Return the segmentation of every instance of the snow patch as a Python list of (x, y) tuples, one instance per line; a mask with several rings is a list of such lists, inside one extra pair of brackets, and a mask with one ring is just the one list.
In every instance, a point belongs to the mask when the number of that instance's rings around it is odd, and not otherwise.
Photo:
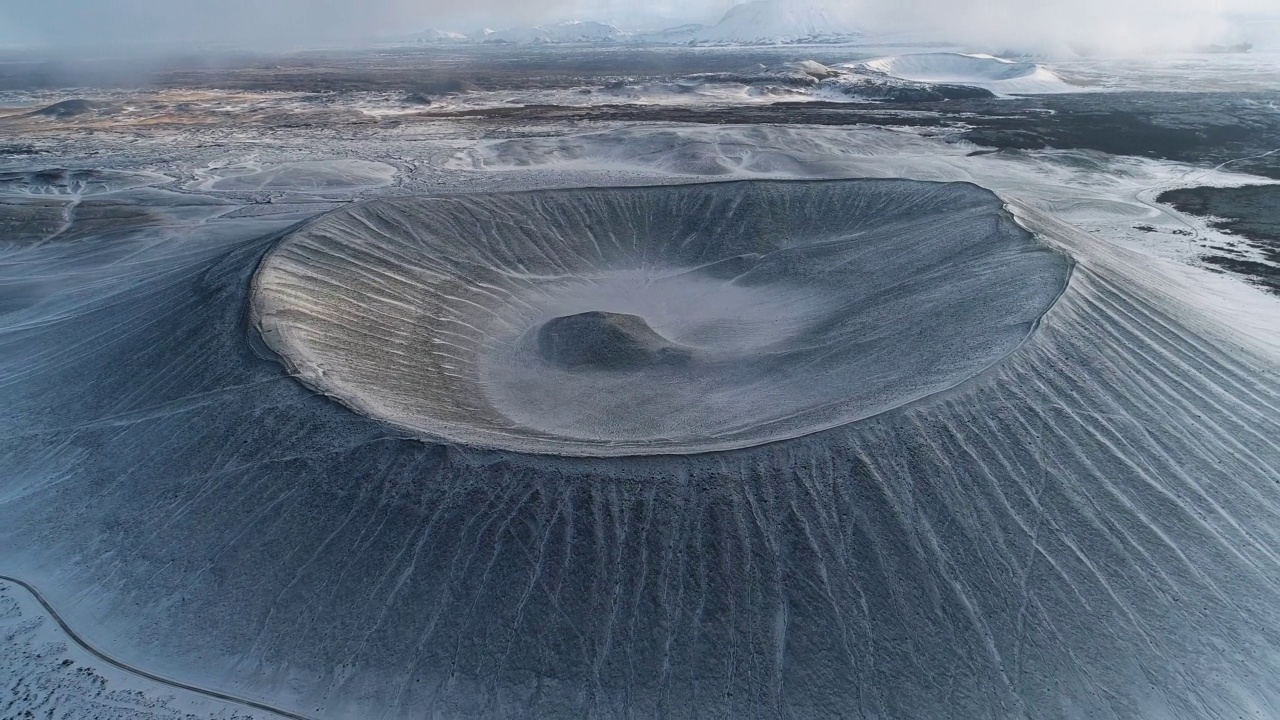
[(957, 84), (980, 87), (1004, 94), (1035, 94), (1073, 92), (1081, 90), (1043, 66), (1035, 63), (1014, 61), (984, 54), (940, 53), (922, 53), (890, 56), (849, 64), (849, 68), (875, 72), (901, 79), (919, 82)]
[(252, 159), (229, 164), (217, 163), (195, 171), (195, 181), (188, 184), (188, 189), (203, 191), (242, 192), (272, 191), (310, 194), (355, 191), (385, 187), (393, 182), (396, 172), (395, 167), (379, 162), (351, 159), (294, 162), (278, 164), (264, 164)]

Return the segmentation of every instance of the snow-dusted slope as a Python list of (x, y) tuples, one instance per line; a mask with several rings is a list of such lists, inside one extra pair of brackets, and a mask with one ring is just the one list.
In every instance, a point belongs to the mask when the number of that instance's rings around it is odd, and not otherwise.
[(1010, 94), (1027, 94), (1069, 92), (1079, 90), (1048, 69), (1035, 63), (1013, 61), (984, 54), (938, 53), (924, 53), (882, 57), (850, 65), (849, 67), (882, 73), (893, 77), (920, 82), (960, 84), (986, 88), (996, 92)]

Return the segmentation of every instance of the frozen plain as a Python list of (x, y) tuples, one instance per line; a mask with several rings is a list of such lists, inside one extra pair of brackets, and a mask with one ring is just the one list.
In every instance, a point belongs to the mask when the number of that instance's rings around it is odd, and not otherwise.
[[(1202, 222), (1151, 202), (1162, 187), (1271, 182), (1209, 167), (1074, 149), (988, 153), (922, 128), (549, 122), (540, 128), (460, 119), (273, 129), (271, 145), (234, 123), (132, 123), (127, 116), (60, 123), (8, 120), (39, 153), (6, 159), (0, 394), (6, 409), (0, 511), (0, 572), (31, 582), (85, 638), (133, 666), (309, 716), (585, 716), (1152, 717), (1273, 716), (1280, 708), (1276, 683), (1277, 369), (1276, 300), (1235, 279), (1193, 267), (1199, 243), (1226, 241)], [(1073, 259), (1069, 285), (1018, 349), (958, 386), (862, 421), (759, 447), (701, 455), (574, 459), (434, 444), (353, 412), (294, 381), (259, 339), (249, 311), (251, 279), (283, 232), (349, 201), (562, 187), (634, 186), (760, 177), (771, 179), (871, 177), (970, 182), (993, 191), (1046, 250)], [(82, 172), (41, 173), (49, 156)], [(1190, 236), (1134, 228), (1191, 229)]]

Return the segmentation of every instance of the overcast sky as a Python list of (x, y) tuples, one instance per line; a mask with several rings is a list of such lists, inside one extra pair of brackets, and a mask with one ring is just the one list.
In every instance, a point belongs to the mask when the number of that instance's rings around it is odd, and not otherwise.
[[(0, 0), (0, 42), (31, 44), (60, 49), (113, 46), (142, 49), (159, 46), (222, 45), (288, 48), (336, 43), (358, 43), (375, 37), (433, 28), (463, 31), (571, 19), (593, 19), (653, 26), (686, 22), (712, 22), (733, 4), (733, 0), (650, 0), (646, 2), (615, 0), (437, 0)], [(946, 39), (994, 49), (1005, 47), (1053, 52), (1066, 45), (1144, 49), (1172, 44), (1214, 42), (1241, 31), (1227, 22), (1232, 13), (1280, 10), (1280, 0), (775, 0), (828, 9), (852, 19), (859, 27), (882, 31), (922, 28), (932, 30)]]

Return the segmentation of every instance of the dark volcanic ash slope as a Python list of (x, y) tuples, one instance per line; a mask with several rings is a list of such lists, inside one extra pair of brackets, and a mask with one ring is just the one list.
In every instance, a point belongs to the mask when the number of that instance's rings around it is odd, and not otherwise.
[(1213, 319), (1163, 267), (1027, 214), (1033, 229), (1077, 260), (1069, 285), (1025, 343), (994, 366), (950, 390), (862, 421), (785, 442), (707, 455), (577, 460), (471, 450), (407, 439), (306, 389), (253, 349), (256, 332), (246, 321), (250, 280), (275, 237), (187, 240), (67, 260), (67, 245), (6, 249), (0, 294), (29, 296), (0, 328), (0, 571), (30, 579), (93, 641), (140, 665), (324, 717), (623, 717), (1218, 717), (1280, 714), (1280, 557), (1280, 359)]

